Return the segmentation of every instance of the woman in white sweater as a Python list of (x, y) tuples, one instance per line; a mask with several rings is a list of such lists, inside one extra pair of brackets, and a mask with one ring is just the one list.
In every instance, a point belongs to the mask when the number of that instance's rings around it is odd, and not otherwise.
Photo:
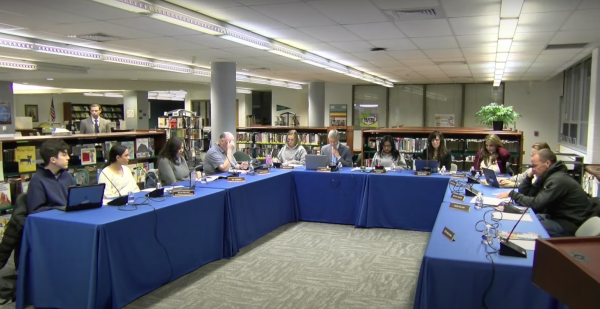
[(104, 183), (105, 185), (104, 198), (113, 198), (121, 196), (125, 196), (129, 194), (129, 192), (140, 192), (140, 190), (133, 175), (131, 170), (126, 166), (129, 162), (130, 155), (128, 149), (121, 145), (117, 144), (110, 149), (108, 157), (109, 160), (101, 172), (98, 183)]

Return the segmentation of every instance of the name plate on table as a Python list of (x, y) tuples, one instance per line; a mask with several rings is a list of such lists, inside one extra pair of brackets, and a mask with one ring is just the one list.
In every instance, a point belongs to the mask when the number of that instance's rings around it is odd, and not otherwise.
[(285, 170), (292, 170), (296, 167), (292, 166), (281, 166), (280, 169)]
[(446, 226), (443, 230), (442, 234), (448, 239), (451, 241), (455, 241), (455, 233), (448, 228)]
[(452, 180), (452, 178), (449, 182), (450, 185), (455, 186), (459, 183), (455, 180)]
[(317, 170), (317, 172), (331, 172), (331, 169), (328, 167), (318, 167)]
[(467, 178), (467, 175), (465, 174), (452, 174), (451, 177), (454, 178)]
[(465, 205), (464, 204), (450, 203), (450, 206), (448, 206), (452, 209), (458, 210), (466, 212), (469, 212), (471, 208), (471, 206)]
[(465, 200), (465, 196), (460, 194), (454, 193), (452, 193), (451, 196), (452, 199), (457, 199), (455, 200), (463, 201)]
[(194, 190), (188, 189), (180, 189), (182, 190), (173, 191), (173, 197), (187, 197), (194, 196)]
[(470, 187), (465, 187), (465, 190), (466, 196), (477, 196), (480, 192), (474, 188)]
[(270, 171), (268, 170), (258, 170), (257, 173), (259, 175), (263, 175), (270, 174)]
[(431, 172), (423, 171), (418, 171), (414, 172), (414, 175), (419, 176), (430, 176), (431, 174)]
[(227, 177), (227, 181), (230, 182), (245, 182), (245, 178), (243, 177)]
[(384, 174), (386, 173), (386, 170), (384, 169), (373, 169), (372, 168), (371, 173)]

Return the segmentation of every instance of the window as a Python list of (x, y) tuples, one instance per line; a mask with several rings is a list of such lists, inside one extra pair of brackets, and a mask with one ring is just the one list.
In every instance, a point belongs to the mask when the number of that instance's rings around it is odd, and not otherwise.
[(387, 88), (382, 86), (365, 86), (361, 85), (354, 87), (354, 102), (353, 123), (357, 129), (374, 129), (382, 127), (387, 127)]
[(563, 95), (560, 108), (561, 114), (560, 113), (559, 142), (581, 148), (586, 148), (587, 144), (588, 128), (589, 102), (591, 75), (591, 58), (588, 58), (568, 69), (564, 73), (564, 82)]

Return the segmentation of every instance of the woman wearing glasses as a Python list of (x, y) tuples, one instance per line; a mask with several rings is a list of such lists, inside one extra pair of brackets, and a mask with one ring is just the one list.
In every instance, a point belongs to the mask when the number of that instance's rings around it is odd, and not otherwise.
[(300, 143), (298, 133), (294, 130), (290, 130), (287, 135), (287, 139), (286, 146), (282, 147), (277, 156), (280, 163), (287, 164), (305, 165), (305, 157), (307, 153), (304, 147)]

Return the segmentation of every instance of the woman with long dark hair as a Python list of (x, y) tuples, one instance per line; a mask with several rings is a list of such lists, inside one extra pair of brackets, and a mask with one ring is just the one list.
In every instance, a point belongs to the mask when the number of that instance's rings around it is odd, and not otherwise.
[[(183, 141), (177, 137), (171, 137), (164, 145), (160, 152), (158, 160), (158, 165), (159, 179), (164, 187), (185, 180), (189, 180), (190, 172), (186, 161), (183, 155), (184, 148), (183, 145)], [(200, 176), (197, 171), (196, 177), (199, 178)]]
[(451, 169), (452, 157), (451, 151), (446, 148), (445, 141), (444, 137), (442, 133), (438, 131), (434, 131), (428, 136), (426, 148), (423, 150), (421, 158), (428, 160), (434, 160), (438, 161), (438, 168), (445, 167), (448, 172)]
[(507, 164), (510, 160), (511, 153), (503, 147), (503, 143), (497, 135), (493, 134), (488, 134), (484, 140), (484, 147), (479, 151), (477, 153), (475, 157), (473, 166), (475, 170), (480, 170), (483, 168), (491, 169), (496, 173), (501, 173), (505, 175)]
[(395, 140), (391, 136), (387, 135), (382, 138), (382, 139), (379, 145), (379, 149), (375, 154), (372, 160), (372, 166), (376, 166), (391, 167), (392, 163), (397, 167), (402, 167), (406, 166), (405, 160), (402, 154), (396, 149)]
[(129, 162), (130, 156), (129, 151), (126, 147), (119, 144), (116, 144), (109, 149), (108, 160), (100, 174), (98, 183), (105, 183), (104, 198), (113, 198), (127, 195), (131, 192), (141, 192), (134, 177), (131, 170), (126, 166)]

